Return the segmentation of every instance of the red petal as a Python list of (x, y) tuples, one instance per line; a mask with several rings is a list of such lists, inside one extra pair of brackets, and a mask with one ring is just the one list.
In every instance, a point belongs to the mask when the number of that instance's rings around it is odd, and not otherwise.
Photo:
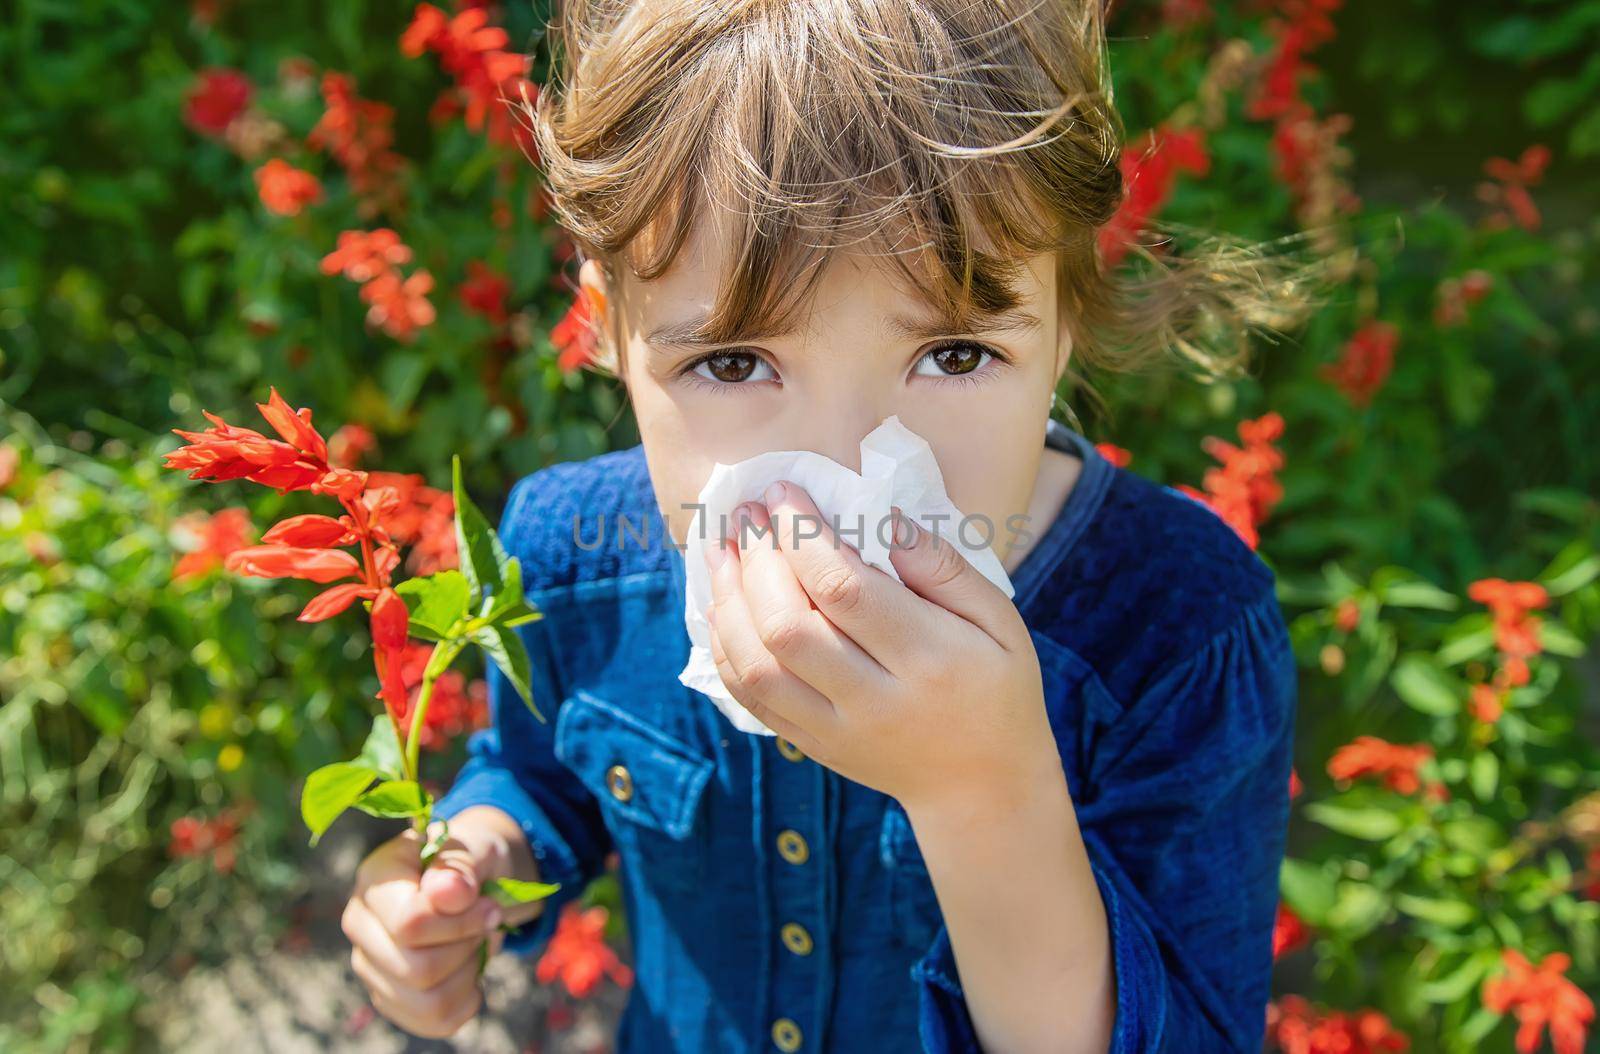
[(371, 609), (371, 625), (374, 642), (378, 648), (391, 652), (397, 651), (404, 646), (407, 636), (409, 616), (404, 600), (391, 588), (384, 588), (378, 594)]
[(355, 539), (352, 532), (339, 520), (325, 515), (308, 514), (291, 517), (279, 522), (264, 534), (262, 540), (268, 543), (314, 548), (323, 548), (354, 543)]
[(223, 559), (228, 571), (247, 576), (276, 578), (293, 577), (324, 583), (360, 574), (360, 565), (352, 555), (341, 550), (300, 548), (265, 545), (237, 549)]
[(360, 582), (346, 583), (330, 588), (311, 600), (298, 617), (298, 621), (307, 622), (318, 622), (335, 616), (343, 612), (355, 599), (374, 596), (377, 590)]

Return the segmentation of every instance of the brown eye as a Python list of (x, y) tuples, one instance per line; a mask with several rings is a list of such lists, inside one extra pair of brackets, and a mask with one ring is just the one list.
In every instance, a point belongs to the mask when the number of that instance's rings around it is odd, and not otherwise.
[(696, 361), (690, 368), (690, 372), (711, 381), (732, 385), (742, 384), (750, 379), (761, 368), (770, 368), (760, 357), (748, 352), (734, 351), (719, 351), (707, 355)]
[[(958, 342), (939, 347), (925, 354), (919, 362), (917, 373), (932, 376), (957, 376), (970, 373), (982, 366), (988, 357), (994, 357), (992, 352), (980, 344), (969, 342)], [(931, 363), (934, 369), (923, 369), (923, 363)]]

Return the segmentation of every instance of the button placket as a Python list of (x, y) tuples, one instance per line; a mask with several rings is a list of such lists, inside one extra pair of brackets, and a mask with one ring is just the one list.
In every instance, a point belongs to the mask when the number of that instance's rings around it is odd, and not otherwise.
[(770, 996), (771, 1040), (779, 1051), (798, 1051), (804, 1046), (816, 1048), (822, 1041), (828, 987), (827, 966), (828, 901), (825, 859), (818, 856), (825, 844), (826, 768), (818, 765), (791, 764), (807, 758), (781, 737), (773, 737), (778, 762), (764, 766), (763, 800), (769, 841), (761, 856), (768, 861), (773, 940), (776, 947)]

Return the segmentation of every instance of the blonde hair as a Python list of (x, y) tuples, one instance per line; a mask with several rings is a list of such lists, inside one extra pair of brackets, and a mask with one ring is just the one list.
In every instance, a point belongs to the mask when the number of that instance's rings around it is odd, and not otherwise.
[[(525, 109), (554, 212), (583, 256), (599, 261), (613, 290), (621, 263), (642, 281), (664, 274), (709, 206), (730, 262), (701, 335), (720, 344), (790, 329), (833, 249), (883, 247), (914, 290), (958, 333), (1018, 303), (1014, 279), (1028, 255), (1056, 252), (1058, 297), (1077, 360), (1090, 367), (1127, 369), (1155, 362), (1174, 350), (1209, 374), (1233, 373), (1244, 362), (1249, 329), (1290, 325), (1296, 316), (1297, 277), (1257, 249), (1213, 237), (1182, 255), (1134, 249), (1135, 267), (1107, 268), (1097, 250), (1097, 234), (1122, 203), (1122, 129), (1112, 99), (1099, 0), (1047, 0), (1025, 4), (966, 0), (563, 0), (550, 27), (552, 80)], [(597, 334), (597, 367), (618, 375), (619, 331)]]

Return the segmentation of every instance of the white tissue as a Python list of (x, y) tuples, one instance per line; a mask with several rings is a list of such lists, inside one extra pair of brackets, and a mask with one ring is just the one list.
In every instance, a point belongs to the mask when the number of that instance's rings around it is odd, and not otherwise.
[[(760, 500), (767, 485), (782, 478), (800, 485), (816, 504), (829, 528), (839, 532), (840, 541), (857, 549), (863, 561), (901, 581), (888, 556), (892, 532), (891, 505), (898, 506), (921, 527), (955, 546), (979, 572), (1012, 597), (1012, 582), (988, 542), (996, 527), (979, 522), (962, 531), (963, 513), (949, 501), (939, 466), (928, 443), (892, 415), (860, 441), (861, 473), (811, 450), (766, 452), (728, 466), (717, 462), (698, 498), (699, 507), (690, 523), (685, 553), (686, 581), (685, 624), (691, 643), (691, 655), (679, 678), (681, 684), (707, 695), (739, 731), (771, 736), (776, 734), (735, 700), (723, 684), (710, 650), (710, 628), (702, 613), (713, 597), (704, 553), (726, 524), (730, 536), (736, 531), (731, 512), (745, 500)], [(754, 544), (773, 544), (766, 534)], [(817, 533), (818, 525), (808, 525), (808, 535)]]

